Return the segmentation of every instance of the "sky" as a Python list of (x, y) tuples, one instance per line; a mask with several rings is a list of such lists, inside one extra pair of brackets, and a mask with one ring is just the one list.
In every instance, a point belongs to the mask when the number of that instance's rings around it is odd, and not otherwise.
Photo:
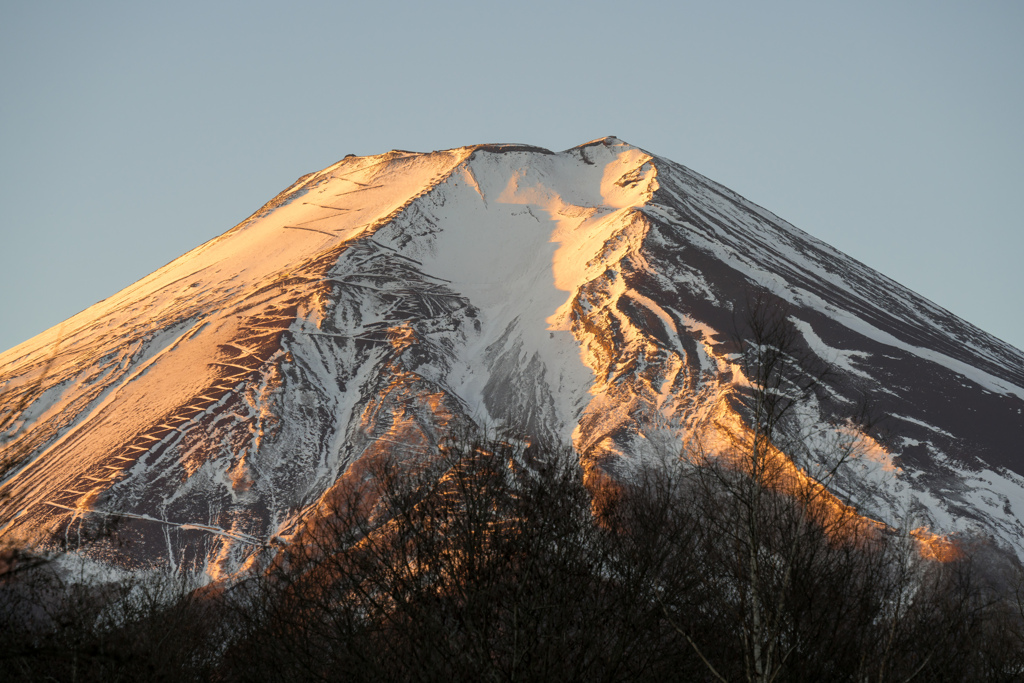
[(396, 149), (428, 151), (489, 142), (522, 142), (560, 151), (609, 134), (704, 174), (1018, 348), (1024, 348), (1024, 125), (1024, 2), (742, 2), (533, 2), (237, 2), (0, 2), (0, 350), (10, 348), (94, 304), (240, 222), (301, 175), (330, 165), (348, 154), (369, 155)]

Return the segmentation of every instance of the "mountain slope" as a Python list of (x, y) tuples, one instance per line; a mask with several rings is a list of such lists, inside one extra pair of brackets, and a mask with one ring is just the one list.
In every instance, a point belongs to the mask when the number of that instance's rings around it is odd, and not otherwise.
[(857, 500), (864, 513), (899, 526), (909, 517), (940, 532), (971, 531), (1024, 550), (1024, 453), (1024, 355), (699, 174), (607, 137), (558, 154), (522, 145), (486, 145), (426, 154), (399, 152), (346, 160), (301, 179), (245, 222), (57, 327), (0, 356), (0, 386), (8, 406), (28, 406), (5, 434), (5, 457), (17, 461), (2, 486), (0, 525), (10, 537), (39, 537), (53, 529), (73, 542), (83, 519), (106, 515), (121, 518), (119, 563), (164, 562), (230, 572), (273, 537), (293, 531), (342, 477), (359, 477), (361, 464), (390, 451), (415, 460), (452, 427), (473, 424), (512, 428), (538, 439), (571, 441), (594, 476), (625, 476), (641, 460), (675, 452), (685, 440), (714, 438), (715, 426), (737, 418), (730, 398), (743, 382), (732, 359), (731, 335), (752, 291), (786, 302), (803, 344), (834, 368), (823, 393), (802, 417), (806, 425), (850, 429), (836, 420), (866, 397), (883, 420), (880, 428), (856, 436), (860, 448), (833, 485), (837, 494)]

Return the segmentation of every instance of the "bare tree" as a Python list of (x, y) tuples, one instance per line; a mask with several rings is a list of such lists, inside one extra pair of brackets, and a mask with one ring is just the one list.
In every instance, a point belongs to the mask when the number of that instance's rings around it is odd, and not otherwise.
[(599, 490), (588, 489), (572, 449), (460, 433), (416, 461), (385, 454), (353, 467), (327, 495), (306, 525), (239, 576), (207, 587), (128, 576), (117, 582), (73, 580), (49, 565), (0, 577), (0, 675), (12, 680), (380, 681), (649, 680), (848, 681), (852, 682), (1021, 680), (1024, 675), (1024, 600), (985, 578), (995, 564), (965, 545), (956, 562), (938, 562), (918, 554), (915, 538), (867, 521), (825, 486), (858, 447), (852, 431), (834, 427), (835, 439), (810, 432), (801, 412), (818, 397), (827, 368), (803, 348), (785, 308), (755, 299), (732, 358), (739, 379), (732, 406), (743, 421), (721, 423), (718, 439), (646, 468), (627, 481), (604, 481)]

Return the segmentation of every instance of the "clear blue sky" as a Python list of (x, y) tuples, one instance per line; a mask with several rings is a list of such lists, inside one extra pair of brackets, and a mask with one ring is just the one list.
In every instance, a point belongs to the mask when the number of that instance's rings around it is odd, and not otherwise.
[(1023, 2), (597, 2), (336, 2), (270, 3), (8, 2), (0, 7), (0, 348), (7, 349), (93, 304), (239, 222), (295, 179), (350, 154), (375, 154), (394, 148), (425, 151), (485, 142), (525, 142), (558, 150), (610, 134), (707, 175), (1006, 341), (1024, 348), (1024, 27)]

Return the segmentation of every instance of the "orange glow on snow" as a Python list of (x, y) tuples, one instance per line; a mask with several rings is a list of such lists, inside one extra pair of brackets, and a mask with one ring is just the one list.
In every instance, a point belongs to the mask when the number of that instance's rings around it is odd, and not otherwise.
[(916, 541), (918, 551), (923, 557), (943, 563), (957, 560), (963, 557), (963, 553), (957, 545), (946, 536), (933, 533), (924, 526), (911, 530), (910, 534)]

